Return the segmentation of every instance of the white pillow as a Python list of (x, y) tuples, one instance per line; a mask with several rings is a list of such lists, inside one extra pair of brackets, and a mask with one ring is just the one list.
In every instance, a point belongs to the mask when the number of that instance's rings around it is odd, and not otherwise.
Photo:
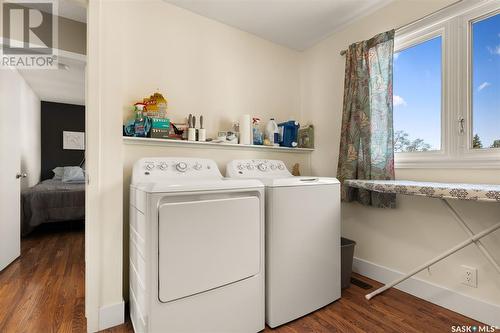
[(54, 177), (51, 179), (57, 180), (61, 180), (63, 176), (64, 172), (64, 167), (57, 167), (52, 170), (53, 174), (54, 172)]
[(68, 167), (64, 167), (64, 173), (62, 177), (62, 182), (69, 183), (84, 183), (85, 181), (85, 177), (83, 169), (79, 167), (75, 166), (72, 166)]

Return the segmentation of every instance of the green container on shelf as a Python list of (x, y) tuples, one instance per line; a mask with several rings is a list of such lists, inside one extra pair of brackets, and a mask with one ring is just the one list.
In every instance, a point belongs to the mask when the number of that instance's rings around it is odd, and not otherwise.
[(170, 119), (168, 118), (156, 118), (152, 117), (151, 119), (152, 123), (152, 129), (163, 129), (168, 130), (170, 127)]

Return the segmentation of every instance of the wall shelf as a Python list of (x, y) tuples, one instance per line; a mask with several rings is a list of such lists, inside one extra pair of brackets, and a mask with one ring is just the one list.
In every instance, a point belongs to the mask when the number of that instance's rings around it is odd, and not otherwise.
[(249, 145), (245, 145), (225, 143), (203, 142), (180, 140), (159, 139), (153, 138), (129, 137), (123, 137), (123, 143), (130, 145), (146, 145), (155, 146), (176, 147), (197, 148), (220, 149), (245, 150), (263, 150), (290, 153), (311, 153), (315, 149), (307, 148), (272, 147), (271, 146)]

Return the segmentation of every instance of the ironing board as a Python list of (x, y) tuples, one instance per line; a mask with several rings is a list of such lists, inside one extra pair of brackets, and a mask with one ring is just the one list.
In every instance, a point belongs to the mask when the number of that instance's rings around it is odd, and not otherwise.
[(478, 184), (443, 183), (429, 182), (423, 182), (400, 180), (345, 180), (343, 185), (357, 188), (370, 190), (377, 192), (429, 197), (439, 199), (458, 223), (468, 235), (468, 239), (414, 269), (402, 277), (384, 286), (365, 296), (368, 300), (406, 280), (429, 267), (471, 244), (475, 244), (481, 252), (500, 274), (500, 266), (480, 241), (480, 239), (492, 233), (500, 228), (500, 222), (480, 232), (475, 234), (461, 216), (450, 204), (448, 200), (453, 199), (486, 202), (493, 202), (500, 203), (500, 185)]

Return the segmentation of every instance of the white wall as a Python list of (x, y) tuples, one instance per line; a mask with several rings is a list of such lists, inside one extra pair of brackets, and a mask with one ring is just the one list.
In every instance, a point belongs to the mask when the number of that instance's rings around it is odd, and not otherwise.
[[(169, 100), (169, 114), (174, 121), (184, 120), (190, 112), (198, 116), (203, 113), (208, 136), (213, 137), (219, 129), (229, 129), (232, 122), (238, 119), (239, 115), (247, 113), (260, 116), (265, 119), (274, 116), (279, 119), (298, 118), (300, 109), (299, 100), (299, 57), (297, 53), (251, 35), (160, 1), (137, 2), (132, 1), (120, 6), (120, 19), (113, 23), (119, 25), (125, 38), (119, 42), (123, 52), (120, 56), (123, 93), (121, 100), (124, 108), (158, 90), (166, 95)], [(148, 20), (136, 20), (138, 13), (148, 16)], [(131, 117), (132, 113), (125, 109), (123, 117)], [(140, 44), (146, 47), (133, 47)]]
[[(60, 16), (56, 16), (58, 23), (58, 41), (57, 48), (65, 51), (82, 54), (86, 54), (86, 23), (84, 23)], [(49, 27), (47, 24), (47, 26), (43, 26), (40, 28), (45, 30), (41, 33), (51, 33), (48, 31)], [(86, 7), (87, 0), (85, 0), (78, 6)], [(31, 8), (28, 4), (27, 8)]]
[[(311, 163), (314, 175), (335, 176), (337, 168), (342, 110), (344, 71), (345, 58), (338, 54), (351, 43), (369, 38), (375, 34), (403, 25), (454, 2), (453, 0), (429, 1), (397, 1), (358, 21), (302, 53), (301, 86), (301, 96), (302, 114), (307, 114), (316, 126), (316, 138), (317, 148), (313, 154)], [(343, 205), (343, 218), (342, 231), (344, 236), (358, 241), (355, 257), (399, 271), (405, 272), (466, 239), (466, 234), (454, 221), (439, 201), (434, 199), (398, 196), (399, 207), (394, 210), (368, 208), (354, 203)], [(471, 297), (500, 306), (500, 276), (494, 271), (475, 247), (471, 246), (432, 267), (431, 274), (424, 272), (417, 276), (422, 279)], [(447, 169), (396, 169), (396, 178), (417, 180), (491, 183), (500, 184), (499, 170)], [(500, 205), (453, 201), (453, 205), (472, 223), (472, 229), (477, 232), (499, 221)], [(463, 264), (479, 268), (479, 285), (477, 289), (461, 285), (459, 267)], [(500, 232), (483, 240), (493, 254), (500, 262)]]
[[(122, 285), (122, 271), (127, 271), (128, 256), (122, 257), (123, 247), (127, 252), (127, 214), (129, 177), (132, 163), (140, 157), (154, 155), (201, 156), (214, 158), (221, 167), (231, 158), (285, 158), (290, 166), (293, 161), (301, 162), (304, 171), (310, 168), (308, 155), (261, 153), (255, 151), (187, 149), (168, 147), (144, 147), (123, 145), (121, 136), (123, 120), (130, 116), (130, 105), (157, 90), (165, 94), (169, 101), (169, 115), (177, 122), (189, 114), (204, 115), (208, 137), (212, 136), (220, 129), (227, 129), (240, 115), (248, 113), (266, 118), (274, 115), (279, 119), (300, 118), (299, 54), (249, 34), (168, 4), (160, 0), (146, 1), (122, 1), (90, 2), (89, 16), (88, 115), (90, 121), (87, 142), (99, 139), (99, 151), (91, 151), (91, 143), (88, 147), (91, 201), (99, 203), (97, 215), (87, 215), (98, 217), (99, 259), (100, 306), (118, 303), (122, 298), (122, 288), (127, 293), (127, 279)], [(98, 165), (92, 163), (97, 156), (101, 159)], [(91, 28), (99, 25), (98, 31)]]

